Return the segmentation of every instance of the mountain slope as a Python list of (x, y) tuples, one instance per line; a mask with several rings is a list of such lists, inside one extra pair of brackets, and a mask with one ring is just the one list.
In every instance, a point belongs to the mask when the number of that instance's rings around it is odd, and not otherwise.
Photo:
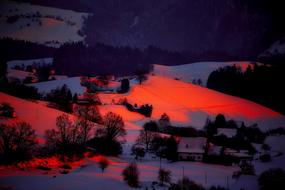
[(203, 87), (159, 76), (150, 76), (147, 82), (141, 85), (135, 84), (127, 95), (109, 94), (101, 94), (99, 95), (103, 103), (111, 103), (112, 99), (117, 100), (121, 98), (127, 98), (129, 102), (133, 104), (136, 103), (139, 105), (148, 103), (153, 105), (153, 110), (152, 119), (159, 119), (164, 112), (170, 116), (172, 123), (180, 125), (187, 126), (191, 125), (197, 128), (201, 128), (204, 126), (205, 122), (208, 117), (212, 118), (220, 113), (224, 114), (227, 118), (239, 121), (244, 121), (248, 124), (258, 123), (260, 128), (264, 130), (277, 127), (284, 127), (285, 117), (278, 113), (260, 105), (246, 100), (217, 92)]

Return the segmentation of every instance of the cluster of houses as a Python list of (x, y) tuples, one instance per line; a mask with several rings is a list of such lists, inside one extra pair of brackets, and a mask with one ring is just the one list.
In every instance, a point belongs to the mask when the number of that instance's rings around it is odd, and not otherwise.
[[(253, 155), (249, 154), (249, 150), (236, 150), (229, 148), (215, 145), (211, 143), (208, 143), (208, 141), (206, 137), (181, 137), (178, 146), (178, 151), (177, 149), (179, 161), (180, 160), (201, 161), (202, 161), (204, 156), (207, 155), (215, 155), (217, 156), (221, 154), (222, 148), (225, 155), (229, 155), (238, 159), (241, 161), (244, 160), (251, 160), (253, 159)], [(237, 129), (223, 128), (218, 128), (218, 132), (217, 135), (224, 135), (229, 138), (231, 138), (235, 136), (237, 132)]]

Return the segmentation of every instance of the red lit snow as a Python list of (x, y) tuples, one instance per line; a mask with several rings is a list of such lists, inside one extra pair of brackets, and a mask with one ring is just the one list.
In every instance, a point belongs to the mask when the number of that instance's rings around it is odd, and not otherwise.
[[(191, 125), (198, 128), (202, 128), (205, 123), (206, 118), (209, 117), (213, 118), (220, 113), (224, 114), (229, 119), (234, 119), (238, 121), (244, 121), (248, 124), (258, 123), (261, 128), (264, 129), (279, 127), (283, 127), (285, 122), (285, 117), (282, 115), (265, 107), (250, 101), (224, 94), (196, 85), (158, 76), (150, 76), (148, 81), (140, 85), (137, 84), (133, 85), (131, 90), (127, 95), (117, 94), (100, 94), (99, 96), (102, 102), (108, 104), (112, 104), (113, 98), (116, 102), (121, 98), (127, 98), (128, 101), (133, 104), (137, 103), (139, 105), (147, 103), (153, 105), (153, 110), (152, 119), (158, 120), (163, 113), (167, 113), (169, 115), (172, 122), (178, 124), (186, 126)], [(130, 113), (120, 111), (117, 111), (124, 117), (128, 118)], [(113, 105), (103, 109), (105, 109), (117, 112)]]

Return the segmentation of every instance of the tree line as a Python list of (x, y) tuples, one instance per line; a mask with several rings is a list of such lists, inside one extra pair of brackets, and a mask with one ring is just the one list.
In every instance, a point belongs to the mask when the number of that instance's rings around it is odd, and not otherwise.
[(98, 43), (94, 45), (90, 46), (86, 46), (81, 42), (75, 42), (62, 45), (54, 54), (54, 65), (56, 70), (59, 74), (70, 75), (68, 76), (83, 75), (88, 76), (92, 75), (96, 75), (113, 74), (118, 76), (127, 75), (133, 74), (138, 71), (142, 71), (146, 72), (150, 71), (152, 64), (177, 65), (178, 64), (187, 63), (186, 57), (180, 53), (176, 52), (172, 52), (155, 47), (151, 46), (145, 49), (132, 48), (127, 46), (123, 47), (116, 47)]
[(282, 89), (283, 84), (285, 80), (285, 68), (284, 64), (277, 64), (269, 66), (267, 65), (259, 65), (255, 64), (254, 66), (248, 66), (246, 70), (243, 72), (240, 67), (235, 66), (237, 65), (224, 67), (214, 71), (210, 74), (207, 83), (207, 87), (224, 93), (240, 97), (256, 102), (272, 109), (281, 113), (285, 114), (285, 100), (284, 102), (285, 93)]

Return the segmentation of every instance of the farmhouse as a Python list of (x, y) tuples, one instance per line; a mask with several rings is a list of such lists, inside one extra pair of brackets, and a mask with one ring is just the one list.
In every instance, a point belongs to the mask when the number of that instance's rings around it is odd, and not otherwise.
[(181, 160), (202, 161), (205, 150), (207, 139), (203, 137), (182, 137), (178, 145), (178, 155), (180, 160)]

